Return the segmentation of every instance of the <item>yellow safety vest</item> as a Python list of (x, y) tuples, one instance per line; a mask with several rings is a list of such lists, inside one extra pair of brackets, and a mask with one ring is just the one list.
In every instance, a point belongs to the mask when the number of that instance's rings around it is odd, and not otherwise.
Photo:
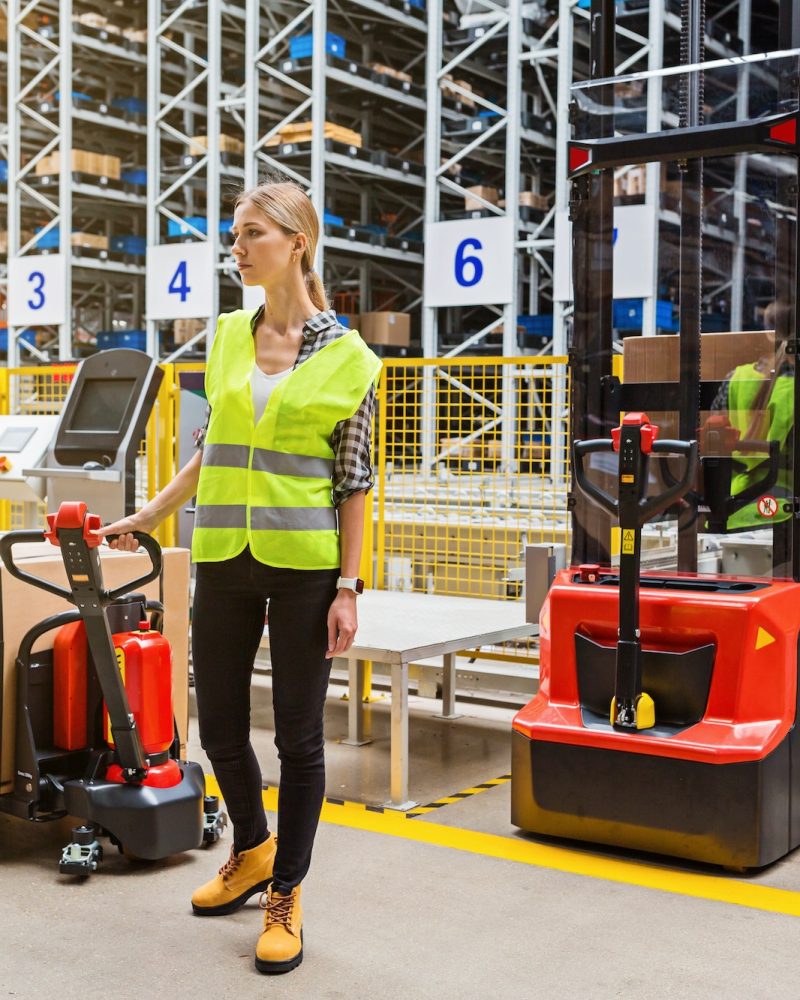
[(332, 496), (333, 450), (330, 442), (337, 423), (353, 416), (379, 374), (382, 363), (353, 330), (328, 344), (297, 367), (275, 386), (259, 423), (255, 425), (250, 381), (255, 361), (254, 338), (251, 329), (252, 311), (239, 310), (219, 317), (216, 334), (207, 363), (205, 384), (212, 415), (206, 433), (197, 497), (192, 553), (195, 562), (221, 561), (238, 555), (247, 545), (256, 559), (272, 566), (302, 569), (328, 569), (340, 566), (339, 534)]
[[(778, 480), (768, 491), (782, 501), (791, 495), (792, 480), (790, 458), (785, 448), (793, 426), (794, 392), (794, 379), (780, 375), (775, 381), (766, 406), (768, 421), (767, 440), (780, 442), (781, 452)], [(730, 423), (744, 437), (751, 422), (756, 398), (765, 377), (752, 363), (736, 368), (730, 380), (728, 402)], [(766, 457), (733, 451), (734, 458), (745, 468), (732, 477), (731, 493), (736, 496), (763, 475), (767, 465)], [(790, 518), (790, 514), (783, 511), (781, 502), (777, 514), (768, 520), (758, 512), (757, 500), (732, 515), (728, 520), (728, 530), (739, 530), (764, 526)]]

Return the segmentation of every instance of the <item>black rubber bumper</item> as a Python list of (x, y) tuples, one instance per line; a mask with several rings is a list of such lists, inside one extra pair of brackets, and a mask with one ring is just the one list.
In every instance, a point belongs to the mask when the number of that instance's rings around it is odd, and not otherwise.
[(793, 729), (779, 746), (763, 760), (748, 763), (714, 764), (569, 744), (532, 740), (515, 730), (512, 735), (512, 823), (529, 832), (645, 851), (737, 868), (761, 867), (785, 855), (800, 842), (799, 792), (793, 794), (792, 773), (800, 780), (795, 733)]
[(200, 765), (193, 762), (178, 762), (183, 776), (180, 783), (170, 788), (161, 788), (102, 781), (71, 780), (64, 783), (65, 807), (69, 814), (96, 823), (112, 834), (133, 854), (143, 859), (156, 860), (199, 847), (203, 841), (205, 777)]

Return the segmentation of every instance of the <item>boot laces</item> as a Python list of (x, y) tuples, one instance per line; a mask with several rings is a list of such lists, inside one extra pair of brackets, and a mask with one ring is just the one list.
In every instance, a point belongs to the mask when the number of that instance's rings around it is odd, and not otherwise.
[(231, 849), (231, 853), (228, 859), (219, 870), (219, 873), (222, 877), (224, 881), (231, 877), (242, 863), (242, 857), (234, 853), (233, 849)]
[(261, 896), (259, 902), (260, 907), (265, 910), (265, 929), (272, 925), (281, 925), (288, 929), (292, 913), (295, 896), (294, 892), (285, 897), (274, 893), (270, 895), (266, 890)]

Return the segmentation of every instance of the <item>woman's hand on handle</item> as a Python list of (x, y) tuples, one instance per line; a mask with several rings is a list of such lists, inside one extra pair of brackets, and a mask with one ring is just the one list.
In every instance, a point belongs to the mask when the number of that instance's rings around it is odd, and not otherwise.
[(135, 552), (139, 547), (139, 541), (134, 537), (133, 532), (150, 532), (155, 526), (149, 518), (143, 517), (141, 511), (131, 516), (123, 518), (99, 529), (96, 534), (103, 538), (110, 535), (120, 536), (108, 542), (110, 548), (124, 551)]

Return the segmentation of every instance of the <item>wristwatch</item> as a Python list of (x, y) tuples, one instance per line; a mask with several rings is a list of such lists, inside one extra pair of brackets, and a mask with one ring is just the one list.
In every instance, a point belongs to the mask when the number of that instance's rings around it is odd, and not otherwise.
[(346, 578), (340, 576), (337, 580), (336, 589), (347, 589), (352, 591), (357, 594), (362, 594), (364, 589), (364, 581), (360, 578)]

